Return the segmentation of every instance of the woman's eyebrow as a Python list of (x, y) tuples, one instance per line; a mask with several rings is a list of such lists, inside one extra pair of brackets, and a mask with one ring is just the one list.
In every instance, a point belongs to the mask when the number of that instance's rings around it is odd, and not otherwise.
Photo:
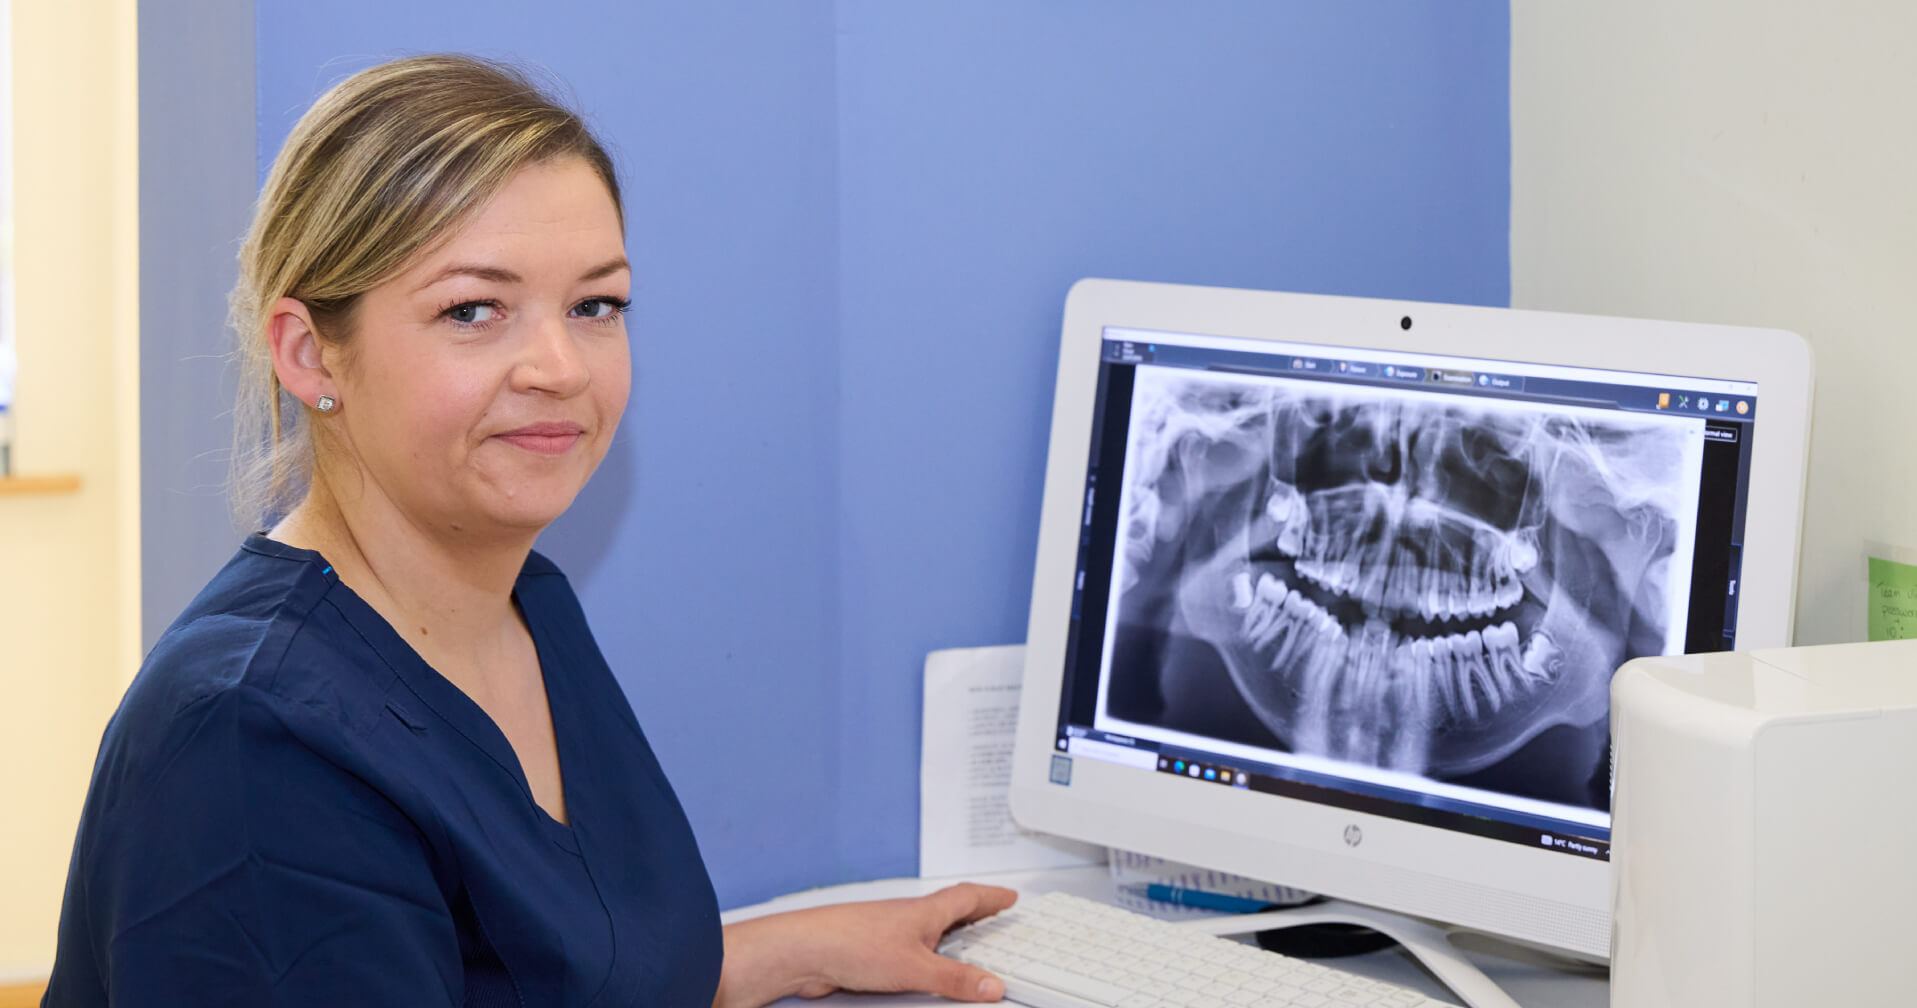
[(587, 282), (600, 279), (620, 271), (630, 269), (628, 261), (623, 255), (609, 260), (583, 273), (580, 279)]
[[(415, 293), (425, 290), (454, 277), (470, 277), (485, 281), (504, 284), (518, 284), (524, 279), (517, 273), (505, 268), (478, 264), (454, 264), (439, 272), (415, 289)], [(630, 268), (628, 260), (623, 256), (617, 256), (587, 270), (580, 277), (581, 282), (590, 282)]]
[(505, 284), (516, 284), (522, 279), (517, 273), (503, 268), (474, 264), (454, 264), (443, 270), (415, 288), (415, 293), (423, 291), (453, 277), (467, 276), (486, 281)]

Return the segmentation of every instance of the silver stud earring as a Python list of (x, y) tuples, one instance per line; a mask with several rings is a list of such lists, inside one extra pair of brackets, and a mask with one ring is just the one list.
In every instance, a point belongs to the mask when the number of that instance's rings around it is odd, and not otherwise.
[(320, 395), (314, 405), (319, 412), (325, 413), (329, 413), (335, 410), (338, 402), (331, 395)]

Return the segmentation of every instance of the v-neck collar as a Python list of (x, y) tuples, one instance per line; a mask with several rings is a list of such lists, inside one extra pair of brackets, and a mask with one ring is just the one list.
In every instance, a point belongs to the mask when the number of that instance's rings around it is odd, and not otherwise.
[[(249, 536), (242, 548), (261, 555), (304, 562), (327, 583), (323, 594), (420, 702), (480, 751), (514, 781), (531, 810), (556, 844), (576, 853), (578, 849), (574, 827), (553, 817), (535, 798), (517, 754), (497, 724), (476, 701), (430, 665), (381, 615), (340, 578), (330, 563), (317, 551), (291, 546), (260, 534)], [(537, 613), (528, 611), (521, 600), (527, 572), (523, 567), (513, 589), (513, 601), (525, 621), (534, 644), (553, 726), (563, 792), (567, 795), (568, 820), (576, 824), (579, 816), (571, 789), (565, 740), (569, 737), (563, 722), (564, 675), (553, 674), (561, 665)]]

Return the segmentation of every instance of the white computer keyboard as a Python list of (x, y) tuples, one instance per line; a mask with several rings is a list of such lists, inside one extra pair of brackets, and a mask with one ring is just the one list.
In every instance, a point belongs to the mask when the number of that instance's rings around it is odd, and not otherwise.
[(1008, 999), (1036, 1008), (1185, 1008), (1215, 1005), (1406, 1008), (1445, 1005), (1416, 991), (1279, 954), (1080, 897), (1057, 892), (1025, 897), (1007, 911), (952, 932), (939, 947), (943, 954), (990, 969), (1005, 981)]

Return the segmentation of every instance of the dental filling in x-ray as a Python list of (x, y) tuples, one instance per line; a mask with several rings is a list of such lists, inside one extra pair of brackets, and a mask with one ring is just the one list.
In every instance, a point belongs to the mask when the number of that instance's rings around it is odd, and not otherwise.
[(1120, 722), (1573, 804), (1608, 807), (1606, 725), (1609, 677), (1622, 661), (1680, 647), (1689, 552), (1699, 426), (1614, 410), (1165, 368), (1139, 368), (1133, 394), (1103, 714)]

